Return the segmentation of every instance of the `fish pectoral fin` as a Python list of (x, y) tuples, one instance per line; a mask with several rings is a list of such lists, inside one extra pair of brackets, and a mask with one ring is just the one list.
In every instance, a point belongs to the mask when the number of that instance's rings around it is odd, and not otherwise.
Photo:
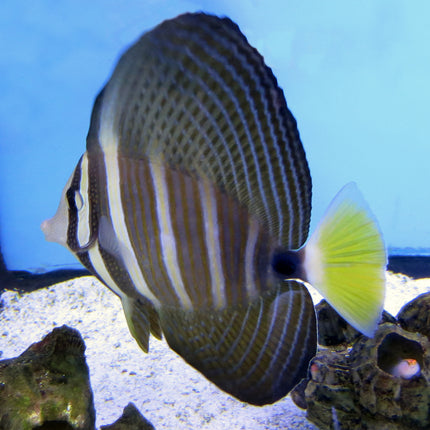
[(380, 319), (385, 297), (385, 277), (386, 255), (383, 240), (376, 221), (368, 206), (355, 184), (351, 183), (345, 186), (334, 199), (314, 234), (310, 238), (304, 249), (305, 260), (304, 265), (308, 282), (319, 291), (344, 319), (364, 334), (371, 337)]
[(207, 378), (223, 390), (241, 400), (256, 405), (262, 405), (275, 402), (286, 395), (306, 374), (309, 361), (316, 353), (316, 325), (314, 308), (308, 291), (300, 284), (294, 281), (280, 281), (279, 285), (245, 305), (238, 305), (217, 309), (186, 310), (178, 308), (163, 307), (159, 310), (163, 332), (170, 347)]
[(148, 352), (149, 348), (149, 337), (151, 332), (157, 339), (162, 339), (162, 332), (159, 317), (157, 312), (153, 305), (149, 300), (142, 296), (138, 298), (132, 298), (125, 296), (122, 300), (123, 307), (129, 329), (139, 346), (144, 352)]
[(98, 238), (100, 246), (106, 251), (121, 262), (123, 258), (121, 254), (121, 247), (114, 230), (111, 220), (106, 216), (101, 216), (99, 221)]

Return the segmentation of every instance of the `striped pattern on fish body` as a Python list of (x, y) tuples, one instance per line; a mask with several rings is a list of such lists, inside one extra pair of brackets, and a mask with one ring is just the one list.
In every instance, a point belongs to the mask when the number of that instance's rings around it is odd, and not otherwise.
[[(107, 284), (119, 285), (114, 291), (124, 290), (124, 280), (126, 273), (130, 278), (125, 294), (130, 295), (135, 290), (159, 305), (179, 306), (186, 309), (219, 308), (247, 302), (276, 284), (279, 279), (270, 266), (272, 255), (279, 245), (271, 238), (254, 217), (250, 216), (247, 209), (206, 180), (198, 180), (187, 174), (165, 166), (161, 161), (106, 156), (96, 161), (104, 164), (105, 174), (98, 185), (99, 200), (106, 206), (102, 210), (98, 206), (84, 212), (85, 216), (96, 213), (100, 216), (96, 251), (90, 249), (88, 254), (79, 253), (82, 262), (101, 272), (108, 272), (103, 278), (110, 280)], [(88, 218), (76, 221), (77, 229), (69, 228), (69, 247), (77, 246), (85, 249), (89, 243)], [(82, 171), (93, 157), (85, 155), (75, 177), (86, 178), (86, 171)], [(85, 178), (78, 187), (81, 191), (89, 183)], [(101, 271), (101, 262), (109, 258), (111, 259)], [(116, 175), (110, 176), (107, 172), (117, 171)]]
[(307, 238), (310, 215), (311, 182), (307, 164), (294, 119), (287, 107), (284, 96), (271, 70), (265, 65), (262, 57), (247, 41), (236, 25), (229, 20), (201, 14), (188, 14), (163, 23), (141, 37), (121, 58), (103, 92), (96, 116), (97, 120), (92, 122), (87, 148), (90, 152), (99, 146), (105, 151), (133, 157), (162, 157), (167, 164), (206, 178), (244, 205), (264, 223), (269, 233), (287, 248), (298, 249)]
[[(170, 346), (188, 362), (221, 388), (241, 400), (257, 405), (272, 403), (283, 397), (306, 373), (309, 361), (315, 354), (316, 344), (315, 315), (309, 294), (300, 283), (291, 281), (281, 283), (244, 307), (230, 307), (207, 314), (203, 309), (192, 313), (177, 308), (163, 307), (160, 312), (164, 334)], [(188, 329), (184, 332), (176, 328), (184, 324)]]
[[(305, 373), (309, 361), (315, 353), (316, 341), (315, 316), (309, 294), (299, 283), (281, 280), (273, 271), (270, 261), (277, 245), (242, 206), (206, 181), (199, 181), (188, 175), (147, 159), (93, 157), (85, 153), (76, 169), (67, 192), (78, 200), (90, 202), (90, 209), (83, 214), (101, 214), (97, 236), (92, 245), (87, 244), (90, 234), (85, 235), (77, 228), (69, 228), (69, 246), (74, 243), (78, 258), (106, 284), (122, 298), (130, 329), (143, 349), (147, 352), (149, 331), (160, 339), (162, 328), (170, 346), (192, 365), (220, 387), (239, 399), (258, 405), (274, 402), (285, 395)], [(97, 189), (98, 199), (90, 200), (91, 189), (86, 173), (96, 166), (112, 172), (112, 162), (123, 167), (124, 182), (136, 187), (122, 187), (120, 195), (109, 193), (109, 176), (102, 176)], [(132, 251), (117, 239), (115, 223), (124, 223), (132, 247)], [(121, 213), (130, 215), (121, 221), (109, 220), (105, 214), (111, 209), (123, 205)], [(104, 202), (105, 208), (91, 208), (94, 201)], [(176, 254), (170, 261), (166, 253), (175, 250)], [(171, 273), (184, 277), (179, 282)], [(167, 215), (171, 226), (165, 226)], [(188, 287), (183, 292), (177, 285)], [(139, 265), (132, 268), (133, 260)], [(145, 297), (153, 297), (150, 303)], [(163, 235), (168, 243), (163, 244)]]
[(87, 148), (66, 186), (56, 215), (41, 225), (47, 239), (66, 245), (84, 265), (121, 298), (129, 329), (143, 350), (147, 351), (150, 333), (160, 339), (163, 332), (171, 348), (222, 389), (241, 400), (258, 405), (275, 402), (288, 393), (306, 374), (307, 366), (316, 349), (316, 322), (311, 297), (303, 282), (311, 282), (346, 319), (365, 334), (372, 335), (383, 306), (385, 251), (376, 222), (355, 187), (348, 185), (335, 198), (320, 226), (307, 242), (311, 204), (311, 179), (294, 118), (270, 69), (232, 21), (203, 14), (187, 14), (163, 23), (144, 35), (124, 53), (107, 84), (96, 99), (87, 140)]

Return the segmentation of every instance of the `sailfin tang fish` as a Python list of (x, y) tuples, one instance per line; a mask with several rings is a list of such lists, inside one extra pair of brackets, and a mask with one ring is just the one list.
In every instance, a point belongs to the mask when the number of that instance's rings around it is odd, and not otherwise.
[(379, 319), (384, 299), (385, 250), (377, 224), (354, 184), (346, 186), (335, 199), (322, 222), (307, 243), (311, 208), (311, 178), (295, 120), (270, 68), (231, 20), (199, 13), (186, 14), (164, 22), (145, 34), (123, 54), (108, 82), (95, 101), (87, 142), (87, 149), (65, 187), (57, 215), (41, 224), (47, 239), (63, 244), (98, 278), (121, 297), (130, 330), (143, 350), (147, 351), (150, 333), (159, 338), (163, 335), (176, 352), (218, 386), (243, 401), (258, 405), (273, 403), (287, 394), (305, 375), (317, 346), (315, 312), (305, 283), (312, 283), (354, 327), (371, 336)]

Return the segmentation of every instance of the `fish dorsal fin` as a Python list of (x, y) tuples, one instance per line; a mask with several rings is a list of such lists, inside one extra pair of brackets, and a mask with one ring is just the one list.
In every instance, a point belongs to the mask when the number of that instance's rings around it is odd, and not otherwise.
[(227, 307), (221, 310), (205, 310), (187, 311), (182, 309), (164, 307), (159, 311), (163, 332), (169, 345), (191, 365), (201, 372), (204, 376), (225, 391), (243, 401), (256, 405), (262, 405), (275, 402), (286, 395), (306, 374), (309, 361), (314, 356), (316, 347), (316, 329), (315, 314), (309, 292), (300, 284), (293, 281), (279, 283), (277, 287), (260, 296), (246, 306)]
[(311, 203), (311, 179), (295, 120), (287, 107), (283, 92), (279, 87), (271, 69), (266, 66), (263, 58), (249, 43), (236, 24), (228, 19), (199, 13), (182, 15), (162, 23), (144, 35), (123, 54), (106, 86), (96, 101), (87, 142), (88, 151), (102, 150), (131, 157), (162, 158), (170, 165), (198, 176), (203, 176), (237, 199), (265, 224), (270, 234), (288, 248), (299, 248), (307, 238)]

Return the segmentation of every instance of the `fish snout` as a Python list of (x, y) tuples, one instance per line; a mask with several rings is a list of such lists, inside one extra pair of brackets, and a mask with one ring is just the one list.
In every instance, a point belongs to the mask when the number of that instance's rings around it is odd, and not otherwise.
[(67, 227), (68, 229), (67, 223), (63, 223), (63, 217), (58, 212), (51, 218), (47, 219), (42, 222), (40, 227), (45, 236), (45, 240), (52, 242), (56, 242), (62, 245), (67, 247)]
[(45, 240), (52, 242), (56, 242), (57, 240), (57, 235), (55, 229), (55, 217), (52, 217), (52, 218), (44, 220), (41, 224), (40, 228), (44, 234), (45, 238)]
[(40, 227), (45, 236), (45, 239), (49, 241), (49, 219), (46, 220), (45, 220), (41, 223)]

